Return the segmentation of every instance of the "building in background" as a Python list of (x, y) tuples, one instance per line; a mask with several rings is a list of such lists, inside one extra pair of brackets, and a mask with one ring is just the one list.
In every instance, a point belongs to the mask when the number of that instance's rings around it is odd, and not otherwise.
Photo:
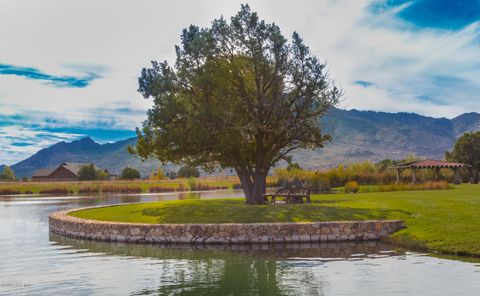
[[(32, 176), (32, 181), (79, 181), (79, 175), (78, 177), (79, 172), (82, 167), (92, 165), (91, 163), (75, 163), (65, 162), (54, 168), (43, 168), (35, 171)], [(109, 176), (111, 176), (107, 170), (99, 168), (93, 164), (96, 170), (101, 170), (105, 172)]]

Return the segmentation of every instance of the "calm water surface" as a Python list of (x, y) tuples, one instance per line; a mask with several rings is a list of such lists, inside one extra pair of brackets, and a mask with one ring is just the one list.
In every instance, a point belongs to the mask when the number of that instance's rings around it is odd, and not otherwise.
[(239, 196), (239, 191), (192, 194), (121, 195), (98, 197), (84, 197), (0, 198), (0, 295), (480, 295), (480, 263), (444, 259), (399, 249), (380, 243), (314, 244), (263, 246), (196, 247), (178, 246), (163, 247), (146, 245), (103, 243), (69, 239), (48, 233), (48, 214), (56, 210), (95, 205), (175, 199)]

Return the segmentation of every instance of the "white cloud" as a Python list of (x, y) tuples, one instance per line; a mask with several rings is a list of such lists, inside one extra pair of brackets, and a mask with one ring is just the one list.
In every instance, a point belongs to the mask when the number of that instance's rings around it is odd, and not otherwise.
[[(148, 66), (151, 59), (173, 60), (174, 54), (173, 46), (178, 43), (181, 30), (191, 24), (206, 25), (219, 15), (232, 16), (238, 9), (241, 2), (231, 1), (153, 1), (120, 2), (116, 1), (36, 1), (8, 0), (3, 2), (0, 18), (0, 34), (3, 40), (0, 46), (1, 62), (20, 66), (35, 67), (56, 75), (71, 75), (83, 67), (103, 67), (110, 70), (104, 79), (93, 81), (90, 87), (83, 89), (59, 89), (34, 81), (12, 76), (0, 76), (0, 102), (12, 105), (25, 112), (36, 110), (55, 113), (73, 122), (88, 116), (88, 110), (107, 107), (112, 104), (122, 104), (136, 110), (146, 110), (151, 103), (141, 99), (137, 91), (137, 77), (142, 67)], [(372, 2), (364, 0), (340, 1), (320, 1), (249, 1), (252, 8), (268, 21), (275, 21), (288, 36), (296, 29), (320, 58), (327, 60), (332, 75), (346, 90), (346, 107), (394, 111), (399, 110), (390, 102), (411, 107), (402, 110), (434, 115), (433, 110), (455, 108), (437, 115), (454, 116), (466, 110), (480, 110), (478, 103), (470, 95), (480, 89), (478, 80), (479, 64), (478, 23), (459, 31), (423, 30), (411, 30), (412, 26), (395, 17), (395, 13), (407, 7), (409, 3), (374, 16), (368, 8)], [(468, 82), (464, 90), (443, 88), (430, 78), (434, 75), (455, 76)], [(370, 91), (367, 99), (365, 91), (359, 91), (352, 83), (357, 80), (373, 81), (382, 92)], [(121, 118), (117, 120), (123, 125), (139, 125), (139, 118)], [(423, 94), (434, 98), (433, 102), (422, 102), (417, 98)]]
[[(25, 115), (38, 125), (89, 126), (101, 125), (107, 128), (133, 128), (140, 125), (151, 102), (142, 98), (137, 92), (137, 78), (142, 67), (148, 66), (151, 59), (172, 61), (174, 57), (174, 45), (179, 43), (181, 30), (191, 24), (205, 26), (221, 15), (229, 17), (235, 14), (243, 1), (206, 0), (202, 1), (76, 1), (46, 0), (42, 1), (4, 0), (0, 12), (0, 63), (26, 67), (33, 67), (49, 74), (75, 76), (86, 69), (96, 69), (104, 73), (103, 78), (95, 80), (86, 88), (56, 88), (38, 81), (15, 76), (0, 75), (0, 115)], [(346, 94), (343, 105), (347, 108), (416, 112), (428, 115), (452, 117), (466, 111), (480, 111), (480, 82), (478, 78), (480, 70), (480, 23), (475, 23), (461, 30), (453, 31), (416, 28), (395, 16), (398, 11), (405, 8), (408, 4), (375, 15), (368, 9), (372, 2), (365, 0), (259, 1), (249, 1), (250, 6), (263, 18), (280, 26), (285, 35), (290, 36), (293, 31), (298, 31), (319, 58), (327, 61), (331, 75), (344, 89)], [(359, 80), (370, 82), (373, 86), (363, 87), (354, 83)]]
[(9, 126), (0, 126), (0, 158), (3, 162), (0, 164), (13, 164), (26, 158), (37, 152), (38, 150), (52, 145), (60, 141), (70, 141), (78, 138), (82, 136), (81, 134), (77, 134), (56, 132), (47, 132), (16, 125), (11, 125)]

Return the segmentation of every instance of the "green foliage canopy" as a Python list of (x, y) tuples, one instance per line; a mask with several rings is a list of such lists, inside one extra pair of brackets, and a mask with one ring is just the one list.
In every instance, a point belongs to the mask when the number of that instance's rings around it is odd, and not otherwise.
[(131, 180), (136, 179), (140, 179), (140, 172), (134, 168), (126, 167), (122, 170), (120, 178), (122, 179)]
[(303, 170), (303, 168), (297, 163), (289, 163), (286, 169), (288, 171), (299, 170)]
[(79, 180), (83, 181), (94, 180), (103, 180), (107, 178), (108, 174), (104, 171), (100, 169), (98, 169), (92, 164), (81, 167), (78, 173), (78, 176)]
[(182, 31), (181, 46), (176, 46), (176, 64), (172, 67), (166, 62), (152, 61), (152, 68), (144, 68), (139, 79), (139, 92), (146, 98), (153, 98), (154, 104), (147, 114), (148, 118), (143, 124), (143, 130), (137, 130), (138, 142), (134, 152), (144, 158), (155, 157), (164, 162), (184, 163), (191, 166), (203, 166), (207, 171), (217, 167), (234, 169), (239, 176), (248, 203), (263, 203), (263, 194), (265, 190), (266, 177), (271, 167), (281, 160), (289, 160), (291, 151), (301, 148), (320, 148), (331, 138), (320, 130), (319, 119), (338, 103), (341, 92), (328, 77), (325, 67), (310, 51), (298, 34), (294, 33), (289, 44), (277, 25), (264, 23), (247, 5), (242, 5), (241, 9), (229, 22), (223, 18), (214, 20), (210, 28), (200, 28), (193, 25)]
[(186, 166), (182, 166), (177, 173), (178, 177), (185, 178), (199, 177), (200, 176), (200, 172), (199, 171), (196, 167)]
[(168, 177), (170, 179), (176, 179), (177, 177), (177, 173), (174, 171), (170, 171), (166, 173), (166, 177)]
[(460, 137), (457, 141), (452, 151), (446, 151), (446, 159), (450, 161), (454, 161), (464, 163), (470, 165), (469, 169), (472, 183), (479, 183), (480, 163), (480, 132), (467, 132)]
[(0, 175), (0, 179), (7, 180), (14, 180), (16, 179), (15, 175), (13, 171), (9, 166), (5, 166), (2, 173)]

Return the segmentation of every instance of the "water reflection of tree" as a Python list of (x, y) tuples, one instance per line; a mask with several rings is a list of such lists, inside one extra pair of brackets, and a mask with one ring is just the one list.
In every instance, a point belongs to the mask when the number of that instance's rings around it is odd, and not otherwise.
[(323, 244), (256, 245), (208, 246), (192, 246), (188, 245), (168, 246), (97, 242), (73, 239), (51, 234), (49, 240), (59, 245), (68, 246), (81, 252), (103, 253), (107, 255), (152, 258), (161, 273), (153, 286), (136, 291), (131, 295), (289, 295), (323, 295), (324, 283), (316, 275), (309, 265), (317, 267), (322, 264), (317, 258), (348, 258), (354, 253), (357, 259), (359, 254), (378, 254), (383, 251), (392, 251), (391, 246), (376, 242)]
[(158, 288), (146, 288), (131, 295), (223, 295), (289, 295), (287, 291), (283, 291), (277, 279), (277, 264), (276, 260), (266, 260), (259, 258), (255, 258), (251, 260), (228, 260), (220, 262), (217, 260), (212, 260), (207, 263), (203, 261), (189, 261), (190, 273), (187, 275), (184, 269), (181, 275), (166, 280), (164, 278)]

